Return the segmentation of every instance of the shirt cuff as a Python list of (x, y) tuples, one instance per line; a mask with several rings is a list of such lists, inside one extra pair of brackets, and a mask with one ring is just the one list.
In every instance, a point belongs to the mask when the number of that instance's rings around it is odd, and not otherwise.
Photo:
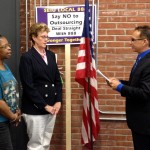
[(118, 85), (116, 90), (119, 92), (121, 92), (121, 90), (124, 85), (122, 83)]

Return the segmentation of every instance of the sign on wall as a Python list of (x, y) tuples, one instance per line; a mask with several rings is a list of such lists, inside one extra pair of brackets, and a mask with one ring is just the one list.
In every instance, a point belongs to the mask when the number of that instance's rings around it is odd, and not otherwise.
[[(50, 30), (49, 34), (48, 35), (49, 39), (48, 40), (48, 45), (56, 45), (75, 44), (80, 44), (80, 39), (82, 35), (83, 28), (84, 22), (84, 6), (80, 5), (78, 6), (44, 6), (36, 7), (36, 22), (42, 22), (47, 24)], [(96, 12), (95, 8), (96, 8), (94, 5), (94, 43), (95, 41), (95, 24)], [(91, 11), (92, 10), (92, 6), (90, 6)]]

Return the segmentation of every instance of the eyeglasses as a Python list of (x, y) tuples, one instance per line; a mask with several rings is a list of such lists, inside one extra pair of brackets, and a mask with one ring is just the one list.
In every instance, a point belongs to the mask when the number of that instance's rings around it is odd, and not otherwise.
[(38, 36), (41, 37), (43, 39), (48, 39), (50, 37), (46, 36), (42, 35), (44, 36)]
[(11, 44), (7, 43), (9, 44), (6, 44), (2, 46), (0, 46), (0, 48), (1, 48), (5, 49), (9, 47), (10, 48), (11, 48)]
[(131, 38), (131, 40), (132, 42), (140, 40), (145, 40), (141, 38), (134, 39), (136, 38)]

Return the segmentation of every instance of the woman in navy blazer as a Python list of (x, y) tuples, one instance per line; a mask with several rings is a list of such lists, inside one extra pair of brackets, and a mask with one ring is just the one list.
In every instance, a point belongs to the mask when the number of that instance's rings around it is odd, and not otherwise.
[(56, 63), (55, 54), (51, 51), (46, 49), (47, 39), (48, 41), (48, 35), (49, 29), (47, 25), (43, 23), (36, 23), (31, 26), (29, 36), (33, 44), (32, 48), (21, 56), (19, 68), (20, 73), (20, 77), (23, 89), (22, 100), (22, 109), (23, 117), (26, 123), (27, 127), (27, 131), (29, 139), (27, 146), (27, 150), (50, 150), (50, 142), (52, 135), (55, 122), (56, 116), (59, 111), (61, 107), (62, 97), (62, 85), (59, 71)]
[(115, 78), (110, 78), (110, 82), (108, 84), (115, 90), (116, 90), (122, 94), (120, 95), (126, 97), (126, 111), (127, 123), (132, 132), (133, 141), (135, 150), (150, 150), (150, 27), (148, 26), (139, 26), (135, 28), (131, 37), (131, 47), (134, 51), (138, 53), (138, 56), (136, 61), (131, 71), (129, 81), (118, 80)]

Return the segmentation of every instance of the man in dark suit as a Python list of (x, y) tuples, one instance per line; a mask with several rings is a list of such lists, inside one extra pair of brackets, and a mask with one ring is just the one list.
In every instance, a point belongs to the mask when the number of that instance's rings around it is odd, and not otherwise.
[(29, 36), (33, 44), (32, 48), (21, 56), (19, 69), (20, 73), (20, 77), (22, 84), (23, 89), (22, 100), (22, 115), (24, 119), (27, 126), (27, 131), (29, 139), (27, 146), (27, 150), (50, 150), (50, 142), (52, 135), (56, 117), (61, 107), (62, 97), (62, 85), (59, 71), (56, 63), (55, 54), (51, 51), (46, 49), (46, 45), (48, 40), (48, 35), (49, 29), (47, 25), (43, 23), (36, 23), (31, 26)]
[(126, 114), (128, 127), (131, 129), (132, 133), (133, 141), (135, 150), (150, 150), (150, 27), (148, 26), (139, 26), (135, 28), (131, 37), (131, 47), (134, 51), (138, 53), (137, 59), (131, 71), (130, 78), (129, 76), (129, 81), (119, 80), (115, 78), (110, 78), (110, 82), (108, 83), (112, 89), (117, 90), (121, 95), (122, 96), (126, 97)]

